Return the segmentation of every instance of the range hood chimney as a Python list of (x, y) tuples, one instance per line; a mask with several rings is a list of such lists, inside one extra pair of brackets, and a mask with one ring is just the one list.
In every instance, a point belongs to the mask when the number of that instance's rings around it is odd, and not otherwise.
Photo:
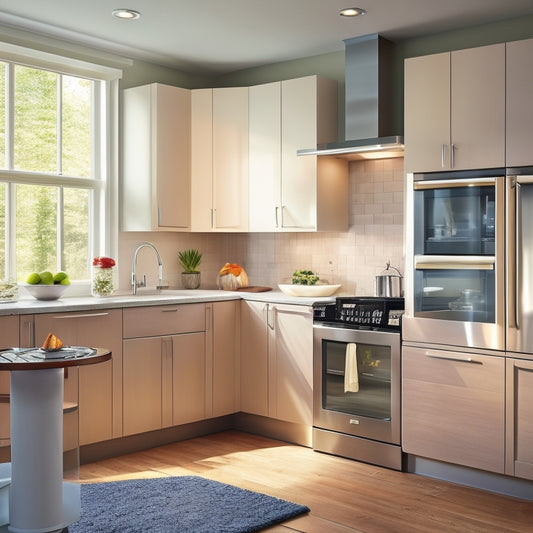
[(366, 36), (345, 40), (345, 141), (321, 145), (314, 149), (298, 150), (298, 155), (335, 155), (353, 159), (399, 157), (403, 156), (403, 138), (392, 134), (393, 125), (392, 116), (393, 89), (392, 76), (393, 43), (375, 33)]

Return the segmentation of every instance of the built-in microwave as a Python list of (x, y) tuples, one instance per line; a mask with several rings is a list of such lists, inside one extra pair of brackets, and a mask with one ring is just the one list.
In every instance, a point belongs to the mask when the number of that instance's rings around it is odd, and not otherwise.
[(505, 171), (472, 171), (408, 174), (408, 187), (406, 233), (406, 309), (403, 325), (403, 336), (406, 341), (440, 343), (500, 350), (505, 348), (504, 264)]

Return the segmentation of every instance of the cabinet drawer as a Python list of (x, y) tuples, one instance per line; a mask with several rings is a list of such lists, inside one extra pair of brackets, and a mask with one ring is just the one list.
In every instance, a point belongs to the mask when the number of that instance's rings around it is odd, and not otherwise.
[(402, 405), (402, 439), (404, 451), (421, 456), (489, 471), (504, 473), (505, 419), (505, 361), (503, 357), (477, 355), (468, 353), (404, 347), (402, 355), (403, 374)]
[(186, 304), (182, 305), (168, 305), (149, 307), (128, 308), (123, 311), (123, 334), (124, 338), (131, 338), (177, 334), (182, 333), (205, 331), (205, 304)]

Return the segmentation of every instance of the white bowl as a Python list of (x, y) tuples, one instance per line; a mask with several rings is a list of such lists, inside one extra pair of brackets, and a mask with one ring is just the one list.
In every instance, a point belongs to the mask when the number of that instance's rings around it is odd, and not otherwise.
[(283, 293), (291, 296), (302, 297), (325, 297), (333, 295), (341, 286), (340, 284), (305, 285), (293, 284), (279, 284), (278, 286)]
[(39, 300), (55, 300), (59, 299), (64, 292), (70, 285), (53, 284), (53, 285), (38, 284), (34, 285), (30, 284), (25, 284), (25, 287), (30, 294), (35, 298)]

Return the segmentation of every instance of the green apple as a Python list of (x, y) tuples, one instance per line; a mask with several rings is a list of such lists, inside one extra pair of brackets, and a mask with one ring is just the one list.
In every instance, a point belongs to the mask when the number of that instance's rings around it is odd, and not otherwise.
[(54, 283), (53, 276), (51, 272), (47, 271), (44, 271), (39, 273), (41, 281), (39, 282), (42, 284), (50, 285)]
[(68, 276), (64, 277), (59, 283), (59, 284), (64, 285), (68, 285), (70, 284), (70, 280), (69, 280)]
[(66, 278), (68, 278), (68, 276), (66, 272), (61, 271), (59, 272), (58, 272), (54, 275), (53, 280), (54, 284), (58, 284), (63, 280)]
[(37, 284), (39, 284), (41, 280), (41, 278), (39, 274), (35, 272), (34, 272), (29, 275), (28, 275), (26, 279), (26, 283), (34, 285)]

